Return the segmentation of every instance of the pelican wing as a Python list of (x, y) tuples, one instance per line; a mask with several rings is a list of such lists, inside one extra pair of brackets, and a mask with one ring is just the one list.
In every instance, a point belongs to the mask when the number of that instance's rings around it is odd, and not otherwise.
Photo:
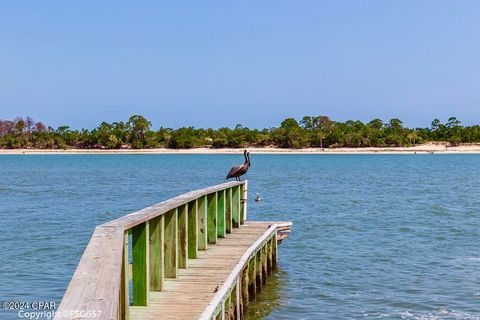
[(229, 172), (226, 178), (227, 179), (234, 177), (236, 177), (238, 174), (242, 169), (244, 165), (239, 165), (232, 167)]

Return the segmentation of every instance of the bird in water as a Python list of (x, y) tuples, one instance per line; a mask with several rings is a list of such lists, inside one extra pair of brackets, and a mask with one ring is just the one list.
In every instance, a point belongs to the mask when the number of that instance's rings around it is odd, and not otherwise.
[(237, 181), (241, 181), (240, 176), (244, 175), (248, 170), (250, 166), (250, 159), (249, 152), (246, 151), (248, 150), (244, 150), (244, 155), (245, 161), (243, 165), (238, 165), (231, 168), (226, 178), (227, 180), (231, 178), (235, 178)]
[(255, 201), (258, 202), (262, 201), (262, 197), (258, 194), (260, 193), (256, 193), (256, 196)]

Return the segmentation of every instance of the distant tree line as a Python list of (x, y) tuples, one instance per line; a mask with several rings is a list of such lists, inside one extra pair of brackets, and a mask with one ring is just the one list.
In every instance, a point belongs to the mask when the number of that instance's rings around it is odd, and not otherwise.
[(335, 121), (326, 116), (305, 116), (299, 121), (293, 118), (284, 119), (279, 126), (266, 129), (250, 129), (239, 124), (234, 128), (205, 129), (190, 127), (174, 129), (161, 127), (157, 130), (152, 130), (151, 122), (140, 115), (134, 115), (126, 122), (101, 123), (96, 129), (71, 130), (69, 126), (61, 126), (55, 129), (29, 117), (23, 118), (19, 117), (13, 120), (0, 120), (0, 148), (35, 148), (46, 149), (91, 148), (113, 149), (126, 148), (187, 148), (202, 147), (223, 148), (227, 147), (236, 148), (251, 146), (261, 147), (272, 146), (284, 148), (326, 147), (371, 147), (410, 146), (431, 141), (448, 142), (452, 145), (463, 143), (480, 143), (480, 125), (462, 126), (460, 121), (451, 116), (445, 124), (436, 118), (428, 128), (405, 128), (401, 120), (395, 118), (385, 122), (378, 118), (366, 123), (351, 120), (344, 122)]

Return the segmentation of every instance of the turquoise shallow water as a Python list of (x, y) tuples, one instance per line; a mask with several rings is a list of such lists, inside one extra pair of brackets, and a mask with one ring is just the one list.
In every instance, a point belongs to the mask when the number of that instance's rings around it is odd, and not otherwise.
[[(290, 220), (294, 222), (293, 234), (280, 246), (280, 270), (269, 279), (270, 285), (250, 309), (249, 318), (299, 319), (480, 319), (480, 155), (253, 155), (251, 168), (248, 174), (250, 195), (249, 219)], [(219, 155), (30, 155), (26, 156), (0, 156), (0, 301), (9, 300), (27, 301), (50, 300), (59, 302), (82, 253), (96, 225), (184, 192), (222, 182), (230, 166), (241, 161), (241, 156)], [(17, 315), (0, 310), (0, 319), (18, 319)], [(252, 202), (256, 191), (265, 199), (260, 203)]]

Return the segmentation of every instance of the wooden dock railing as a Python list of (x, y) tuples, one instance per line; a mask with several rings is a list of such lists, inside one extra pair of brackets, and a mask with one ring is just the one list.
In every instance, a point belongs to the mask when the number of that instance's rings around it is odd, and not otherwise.
[[(114, 319), (123, 320), (130, 319), (130, 307), (149, 306), (150, 292), (160, 292), (164, 290), (164, 281), (179, 276), (179, 269), (188, 269), (189, 262), (199, 256), (199, 251), (206, 250), (211, 245), (245, 223), (247, 212), (247, 181), (235, 181), (187, 193), (98, 226), (88, 244), (57, 311), (55, 319)], [(221, 318), (228, 314), (230, 318), (241, 318), (247, 302), (250, 288), (250, 295), (255, 294), (255, 282), (276, 265), (277, 249), (277, 224), (271, 223), (261, 236), (243, 255), (227, 279), (217, 290), (214, 297), (201, 314), (201, 319)], [(289, 229), (289, 224), (283, 224), (283, 229)]]

